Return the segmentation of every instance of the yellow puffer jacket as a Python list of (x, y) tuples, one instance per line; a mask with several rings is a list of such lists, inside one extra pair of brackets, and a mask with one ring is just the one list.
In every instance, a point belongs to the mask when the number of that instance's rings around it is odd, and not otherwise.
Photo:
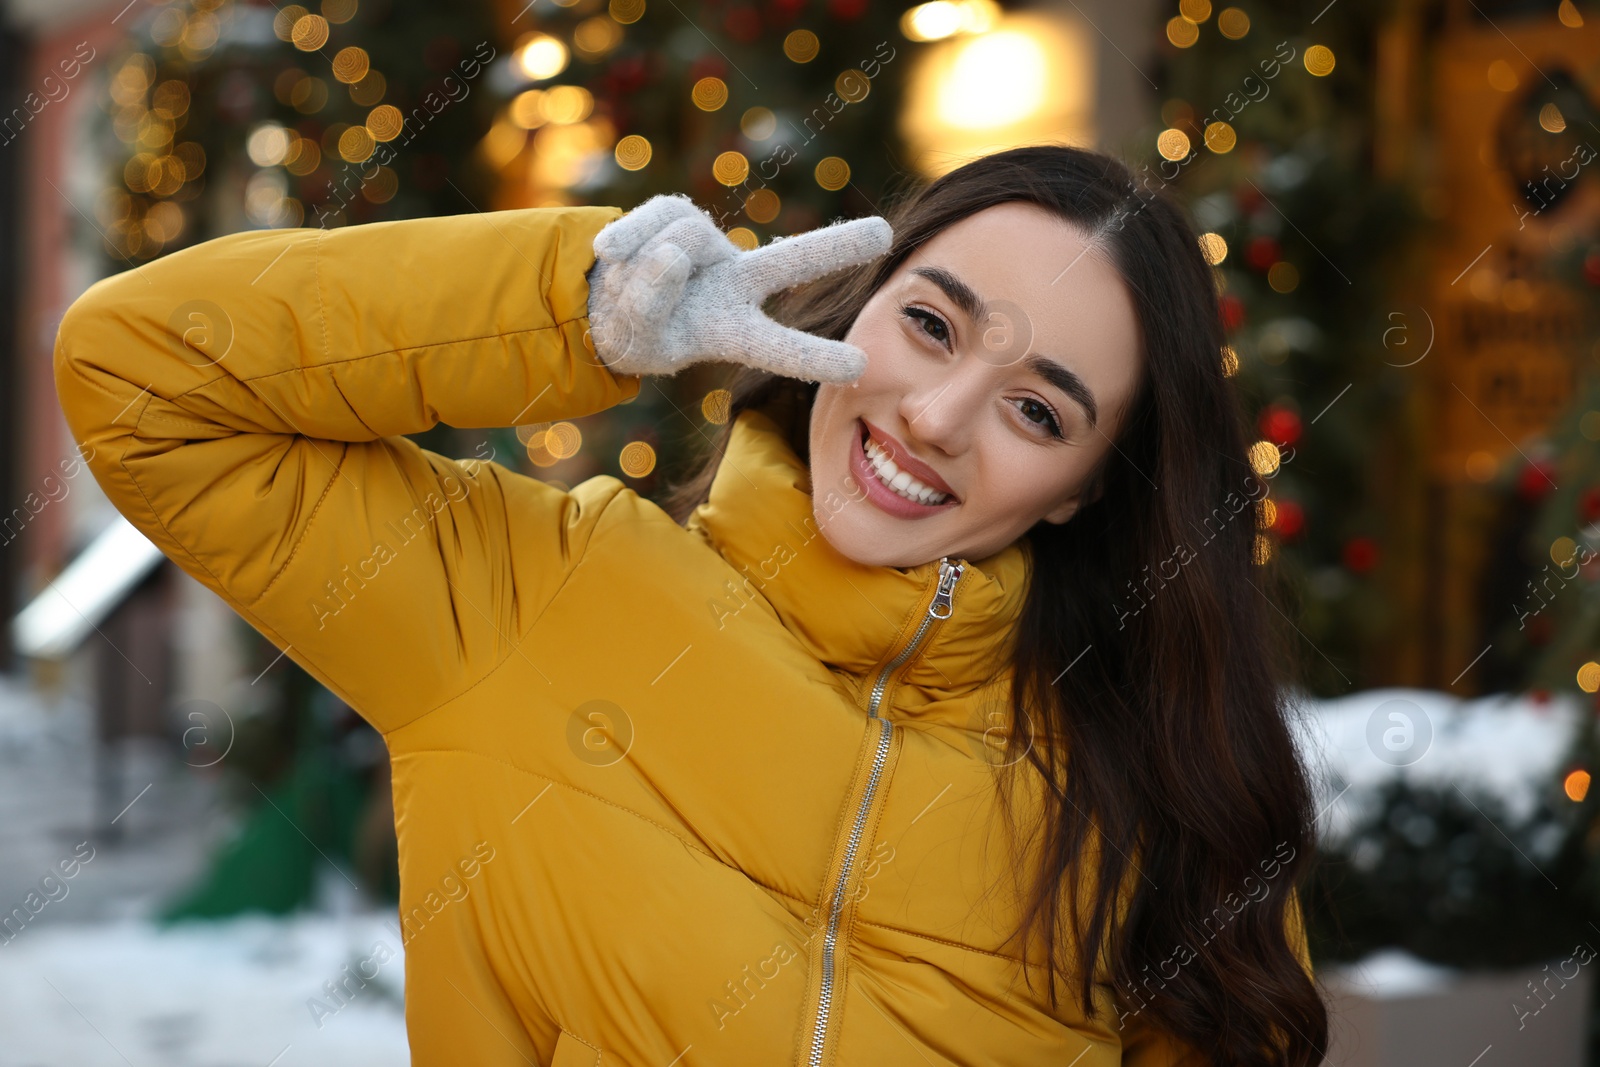
[(1005, 704), (1005, 681), (981, 668), (1020, 610), (1029, 559), (1021, 542), (942, 577), (939, 560), (909, 569), (861, 566), (835, 552), (815, 530), (807, 471), (765, 413), (742, 414), (710, 495), (685, 530), (615, 477), (595, 476), (567, 492), (489, 461), (440, 457), (401, 436), (435, 426), (496, 427), (580, 417), (635, 398), (642, 379), (611, 374), (587, 345), (587, 279), (594, 236), (620, 209), (575, 206), (358, 226), (237, 233), (97, 283), (65, 313), (54, 358), (59, 399), (98, 482), (128, 520), (381, 732), (391, 753), (405, 934), (406, 1020), (417, 1067), (514, 1064), (741, 1065), (808, 1064), (1158, 1065), (1176, 1062), (1176, 1048), (1131, 1014), (1119, 1025), (1106, 985), (1096, 1021), (1027, 987), (1012, 947), (1014, 875), (1028, 865), (1007, 852), (983, 736)]

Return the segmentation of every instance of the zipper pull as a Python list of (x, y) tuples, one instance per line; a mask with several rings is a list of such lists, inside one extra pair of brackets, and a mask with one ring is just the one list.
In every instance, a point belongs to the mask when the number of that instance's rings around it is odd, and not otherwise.
[(929, 616), (936, 619), (947, 619), (953, 613), (953, 591), (964, 570), (964, 562), (951, 563), (948, 556), (940, 559), (939, 583), (937, 590), (929, 609)]

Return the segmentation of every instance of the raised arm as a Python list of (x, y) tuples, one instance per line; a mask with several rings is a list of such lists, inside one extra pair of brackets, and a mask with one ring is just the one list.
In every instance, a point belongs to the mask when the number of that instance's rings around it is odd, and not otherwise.
[(99, 282), (68, 309), (57, 337), (54, 366), (60, 404), (94, 476), (116, 507), (184, 570), (219, 594), (248, 622), (385, 734), (409, 723), (471, 686), (510, 654), (581, 558), (601, 511), (622, 487), (616, 479), (595, 478), (566, 493), (488, 461), (439, 457), (401, 436), (436, 426), (493, 427), (570, 418), (600, 411), (638, 394), (640, 378), (613, 373), (595, 355), (586, 330), (594, 235), (623, 212), (610, 206), (534, 209), (319, 229), (246, 232), (212, 240)]

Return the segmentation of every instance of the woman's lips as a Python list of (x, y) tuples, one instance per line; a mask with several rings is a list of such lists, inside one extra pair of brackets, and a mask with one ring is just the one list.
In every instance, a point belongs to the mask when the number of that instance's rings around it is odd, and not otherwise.
[(910, 519), (925, 518), (957, 506), (960, 502), (953, 495), (947, 500), (939, 504), (925, 505), (909, 499), (892, 490), (880, 480), (864, 450), (865, 428), (864, 424), (853, 437), (849, 464), (853, 473), (862, 484), (866, 498), (878, 508), (894, 517)]
[(911, 455), (908, 449), (890, 434), (863, 419), (859, 419), (868, 434), (898, 467), (923, 484), (949, 497), (956, 497), (954, 491), (933, 469)]

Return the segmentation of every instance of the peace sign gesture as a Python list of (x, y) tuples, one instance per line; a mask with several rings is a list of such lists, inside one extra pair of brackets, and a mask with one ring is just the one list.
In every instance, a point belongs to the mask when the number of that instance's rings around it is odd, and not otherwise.
[(590, 333), (598, 356), (616, 373), (672, 375), (685, 366), (708, 360), (732, 361), (807, 381), (848, 382), (866, 369), (866, 355), (859, 348), (780, 325), (762, 312), (761, 305), (770, 294), (887, 253), (893, 237), (889, 223), (877, 216), (839, 222), (745, 252), (728, 239), (712, 219), (683, 194), (657, 195), (602, 229), (593, 241), (597, 261), (588, 276)]

